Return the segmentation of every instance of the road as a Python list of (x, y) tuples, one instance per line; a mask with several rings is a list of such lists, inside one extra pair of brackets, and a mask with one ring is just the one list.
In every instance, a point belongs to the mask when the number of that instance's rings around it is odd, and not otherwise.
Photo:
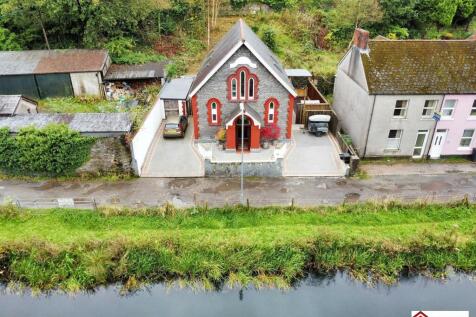
[[(322, 204), (336, 204), (346, 202), (389, 199), (396, 198), (401, 200), (426, 199), (430, 198), (442, 201), (460, 199), (466, 195), (472, 200), (476, 201), (476, 174), (463, 174), (454, 173), (441, 175), (375, 176), (365, 180), (337, 178), (249, 178), (245, 180), (245, 197), (249, 199), (250, 205), (289, 205), (293, 199), (296, 205), (308, 206)], [(39, 182), (29, 182), (17, 180), (0, 180), (0, 201), (22, 199), (27, 200), (49, 198), (94, 198), (99, 205), (142, 206), (160, 205), (169, 202), (179, 207), (193, 206), (194, 202), (211, 206), (221, 206), (240, 202), (240, 178), (141, 178), (131, 180), (114, 182), (100, 181), (77, 181), (59, 182), (54, 180)]]

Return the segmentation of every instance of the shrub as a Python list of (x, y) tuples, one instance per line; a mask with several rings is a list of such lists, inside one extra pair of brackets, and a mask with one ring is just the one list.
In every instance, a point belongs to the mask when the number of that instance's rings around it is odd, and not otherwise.
[(262, 38), (263, 42), (274, 52), (278, 51), (277, 50), (276, 36), (276, 32), (271, 28), (268, 28), (264, 30)]
[(280, 134), (280, 130), (279, 126), (275, 123), (272, 123), (262, 128), (260, 133), (261, 139), (266, 140), (274, 140), (279, 139)]
[(89, 155), (94, 139), (90, 137), (81, 136), (78, 132), (74, 131), (63, 125), (52, 124), (40, 129), (32, 127), (23, 128), (16, 136), (10, 136), (8, 129), (0, 129), (0, 169), (9, 172), (21, 174), (66, 175), (72, 173), (89, 159)]

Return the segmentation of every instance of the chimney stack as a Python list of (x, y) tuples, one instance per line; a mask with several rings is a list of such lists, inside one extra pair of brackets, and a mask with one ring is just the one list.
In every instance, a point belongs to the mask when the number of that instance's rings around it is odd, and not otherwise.
[(360, 28), (356, 28), (354, 32), (353, 43), (354, 47), (358, 48), (362, 51), (368, 51), (369, 31)]

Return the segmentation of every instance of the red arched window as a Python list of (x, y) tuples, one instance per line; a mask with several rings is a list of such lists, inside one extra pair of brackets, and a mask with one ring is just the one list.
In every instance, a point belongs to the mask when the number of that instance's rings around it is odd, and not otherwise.
[(209, 125), (221, 125), (221, 104), (219, 100), (220, 99), (214, 98), (210, 98), (207, 103), (207, 107), (208, 121)]
[(231, 101), (253, 101), (258, 99), (258, 86), (259, 82), (258, 78), (255, 74), (251, 73), (247, 67), (239, 67), (233, 74), (228, 77), (227, 87), (228, 89), (228, 99)]
[(279, 103), (277, 99), (273, 97), (271, 97), (266, 100), (264, 104), (265, 109), (264, 110), (264, 120), (265, 124), (277, 123), (278, 119), (278, 117)]

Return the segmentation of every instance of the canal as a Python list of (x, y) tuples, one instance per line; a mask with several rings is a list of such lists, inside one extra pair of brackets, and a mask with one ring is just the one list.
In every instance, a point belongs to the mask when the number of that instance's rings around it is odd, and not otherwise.
[(188, 288), (168, 287), (161, 284), (153, 285), (126, 296), (120, 294), (120, 286), (99, 287), (94, 293), (81, 293), (74, 295), (69, 295), (58, 292), (33, 296), (28, 292), (17, 294), (3, 286), (0, 296), (0, 316), (130, 316), (224, 316), (229, 317), (240, 316), (256, 316), (265, 317), (290, 316), (337, 317), (358, 316), (375, 317), (380, 316), (393, 317), (410, 316), (411, 310), (470, 310), (470, 316), (476, 315), (476, 282), (473, 277), (460, 274), (453, 274), (444, 281), (428, 279), (420, 276), (401, 279), (397, 284), (390, 286), (379, 284), (370, 287), (354, 280), (342, 272), (333, 276), (319, 277), (313, 276), (305, 279), (289, 290), (245, 288), (225, 289), (217, 291), (201, 291)]

